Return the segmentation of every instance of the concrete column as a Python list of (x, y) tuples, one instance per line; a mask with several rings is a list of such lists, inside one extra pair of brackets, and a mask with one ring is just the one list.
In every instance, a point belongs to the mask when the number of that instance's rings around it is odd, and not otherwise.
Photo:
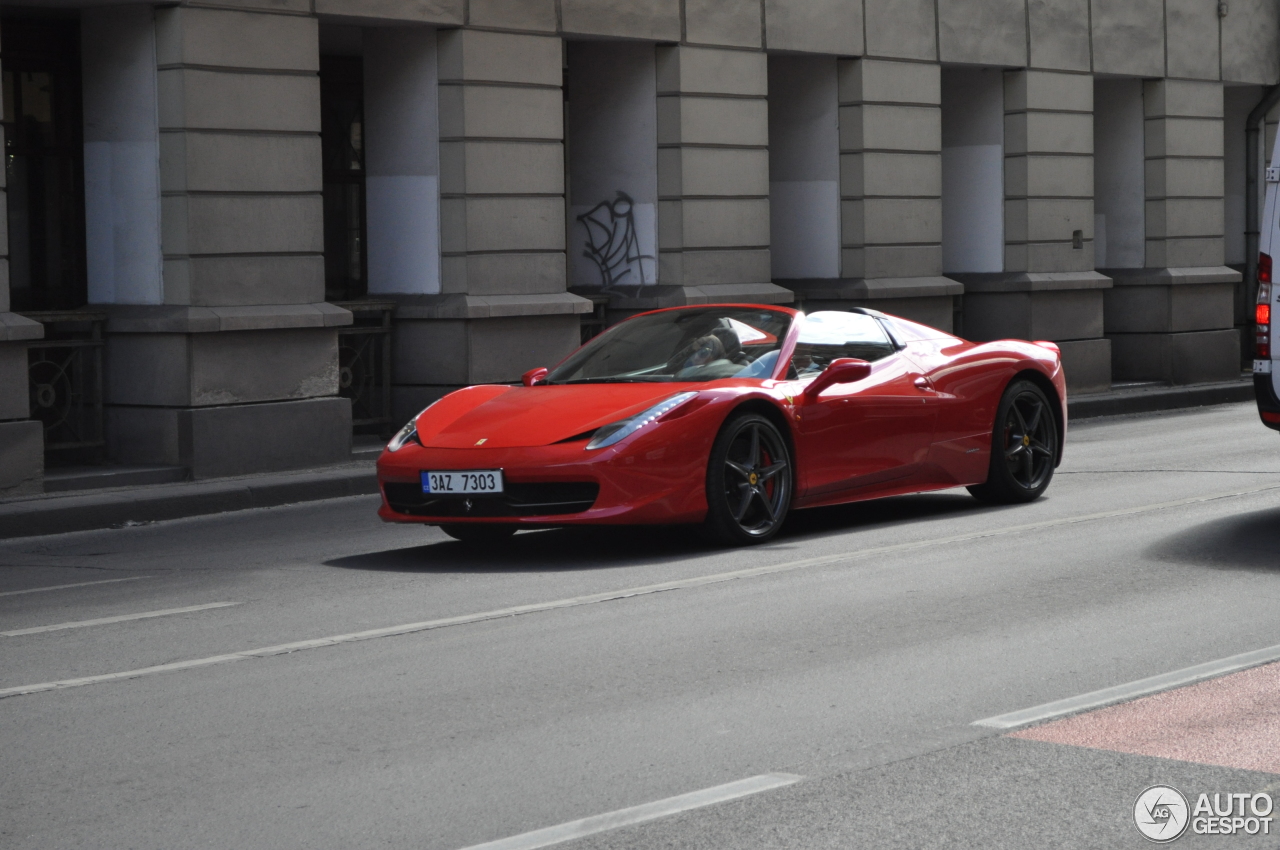
[(967, 68), (947, 68), (942, 73), (942, 264), (945, 273), (996, 273), (1004, 270), (1005, 250), (1003, 164), (1005, 130), (1003, 80), (999, 69)]
[[(43, 337), (43, 325), (10, 311), (9, 282), (7, 200), (4, 185), (0, 179), (0, 290), (0, 497), (43, 491), (43, 423), (30, 419), (26, 341)], [(0, 129), (0, 144), (3, 144), (3, 133)]]
[(393, 404), (393, 415), (402, 421), (448, 391), (466, 384), (515, 381), (528, 368), (553, 364), (578, 345), (579, 313), (591, 310), (591, 302), (566, 292), (562, 68), (562, 42), (556, 37), (452, 29), (438, 34), (441, 213), (441, 280), (439, 294), (397, 294)]
[(767, 69), (764, 53), (684, 46), (659, 46), (656, 52), (658, 157), (660, 286), (655, 305), (733, 301), (788, 303), (793, 293), (770, 282)]
[(841, 223), (841, 285), (834, 289), (807, 284), (803, 289), (805, 302), (814, 309), (832, 308), (843, 302), (869, 306), (948, 330), (952, 329), (955, 298), (963, 292), (963, 286), (942, 276), (942, 159), (940, 67), (933, 63), (868, 58), (838, 62)]
[(1116, 287), (1106, 294), (1106, 331), (1113, 343), (1115, 376), (1127, 380), (1158, 380), (1181, 384), (1238, 378), (1240, 367), (1240, 340), (1234, 325), (1235, 288), (1241, 274), (1224, 266), (1223, 90), (1221, 83), (1165, 79), (1143, 82), (1145, 129), (1145, 268), (1109, 270)]
[(569, 286), (575, 289), (637, 295), (637, 288), (658, 283), (657, 236), (658, 168), (655, 49), (652, 43), (574, 42), (566, 44), (566, 119), (569, 206), (567, 219)]
[[(350, 313), (324, 303), (317, 21), (305, 17), (191, 7), (155, 11), (155, 50), (163, 268), (159, 290), (117, 278), (108, 312), (107, 388), (109, 453), (119, 461), (178, 464), (200, 477), (318, 465), (349, 457), (350, 402), (337, 396), (337, 325), (350, 323)], [(142, 231), (149, 211), (145, 191), (116, 192), (114, 225)], [(117, 40), (112, 50), (148, 51), (148, 39)], [(138, 69), (137, 54), (117, 67)], [(118, 79), (143, 80), (147, 75), (139, 71)], [(90, 230), (108, 231), (100, 220)]]
[(362, 39), (365, 95), (364, 128), (366, 151), (366, 207), (369, 295), (410, 294), (436, 294), (440, 292), (440, 231), (438, 88), (436, 37), (434, 28), (365, 28)]
[[(1111, 388), (1111, 345), (1103, 336), (1103, 292), (1112, 285), (1109, 278), (1093, 270), (1093, 82), (1089, 75), (1023, 69), (1001, 73), (1000, 192), (1003, 209), (999, 271), (976, 271), (978, 264), (994, 265), (990, 242), (996, 226), (988, 202), (979, 206), (974, 199), (948, 208), (956, 229), (946, 229), (948, 271), (965, 283), (964, 335), (976, 341), (1003, 338), (1047, 339), (1059, 343), (1069, 388), (1075, 392), (1097, 392)], [(955, 103), (962, 129), (984, 146), (976, 151), (959, 145), (948, 162), (949, 123), (944, 123), (944, 175), (955, 175), (944, 184), (945, 191), (985, 197), (993, 180), (989, 175), (975, 188), (975, 177), (989, 174), (990, 138), (964, 126), (964, 116), (985, 113), (994, 97), (986, 72), (966, 71), (943, 76), (978, 89), (966, 95), (944, 86), (944, 119), (948, 103)], [(981, 230), (974, 226), (979, 219), (989, 222)], [(956, 245), (950, 238), (963, 234)]]
[(84, 130), (84, 167), (86, 250), (89, 303), (98, 304), (163, 304), (161, 238), (160, 164), (155, 33), (152, 8), (146, 5), (84, 9), (81, 16)]

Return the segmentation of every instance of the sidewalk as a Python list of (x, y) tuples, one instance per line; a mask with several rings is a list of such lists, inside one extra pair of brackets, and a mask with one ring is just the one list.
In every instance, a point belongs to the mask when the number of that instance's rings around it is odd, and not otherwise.
[[(375, 451), (359, 450), (350, 463), (324, 468), (191, 482), (143, 483), (127, 486), (57, 492), (0, 500), (0, 539), (107, 528), (248, 509), (378, 493), (374, 469)], [(1178, 387), (1158, 385), (1125, 385), (1106, 393), (1076, 396), (1068, 401), (1071, 420), (1251, 401), (1253, 396), (1252, 378), (1229, 382)]]

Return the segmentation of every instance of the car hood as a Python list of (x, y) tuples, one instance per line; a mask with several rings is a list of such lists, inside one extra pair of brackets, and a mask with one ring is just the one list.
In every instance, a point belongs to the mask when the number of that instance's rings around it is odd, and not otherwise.
[(427, 448), (506, 448), (541, 446), (555, 443), (638, 413), (672, 395), (690, 389), (703, 388), (704, 384), (672, 383), (635, 383), (521, 387), (499, 386), (475, 386), (450, 394), (422, 413), (417, 422), (419, 441)]

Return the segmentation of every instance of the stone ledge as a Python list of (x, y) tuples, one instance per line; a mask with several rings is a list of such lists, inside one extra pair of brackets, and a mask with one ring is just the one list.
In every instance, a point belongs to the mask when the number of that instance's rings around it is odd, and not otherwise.
[(44, 338), (44, 328), (42, 324), (19, 314), (10, 312), (0, 312), (0, 342), (22, 341)]
[(1112, 278), (1115, 286), (1164, 286), (1194, 284), (1237, 283), (1242, 280), (1242, 274), (1238, 271), (1225, 266), (1212, 267), (1158, 268), (1124, 269), (1106, 269), (1101, 271)]
[(1104, 416), (1127, 415), (1222, 404), (1243, 403), (1253, 401), (1255, 397), (1254, 387), (1251, 379), (1175, 387), (1165, 386), (1120, 389), (1104, 393), (1068, 396), (1068, 420), (1077, 420)]
[(792, 291), (771, 283), (731, 283), (696, 286), (657, 285), (614, 287), (607, 293), (610, 297), (608, 305), (610, 310), (617, 311), (635, 312), (679, 306), (720, 303), (773, 304), (791, 304), (795, 299)]
[(352, 324), (352, 315), (348, 310), (323, 302), (308, 304), (205, 307), (161, 305), (101, 305), (107, 313), (107, 333), (198, 333), (299, 328), (319, 328), (345, 326)]
[(822, 301), (888, 299), (938, 297), (962, 295), (966, 287), (959, 281), (940, 276), (872, 279), (852, 278), (810, 279), (778, 279), (776, 283), (789, 289), (805, 300)]
[(1078, 272), (1055, 272), (1039, 273), (1017, 272), (987, 273), (953, 273), (948, 276), (963, 283), (967, 294), (1104, 289), (1112, 288), (1113, 284), (1110, 277), (1095, 271)]
[(382, 295), (378, 296), (396, 302), (395, 320), (413, 319), (452, 320), (526, 316), (573, 315), (592, 312), (593, 305), (590, 300), (566, 292), (562, 293), (523, 295), (470, 295), (461, 293), (433, 295)]

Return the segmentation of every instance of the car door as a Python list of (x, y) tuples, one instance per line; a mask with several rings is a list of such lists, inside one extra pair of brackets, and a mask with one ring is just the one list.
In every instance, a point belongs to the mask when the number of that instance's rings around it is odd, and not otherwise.
[(798, 410), (798, 451), (806, 495), (816, 497), (877, 485), (910, 476), (926, 461), (933, 436), (933, 413), (928, 385), (919, 366), (900, 351), (875, 318), (864, 314), (832, 311), (814, 313), (804, 318), (791, 364), (796, 378), (808, 384), (833, 360), (852, 356), (873, 363), (870, 376), (853, 384), (836, 384), (805, 400)]

